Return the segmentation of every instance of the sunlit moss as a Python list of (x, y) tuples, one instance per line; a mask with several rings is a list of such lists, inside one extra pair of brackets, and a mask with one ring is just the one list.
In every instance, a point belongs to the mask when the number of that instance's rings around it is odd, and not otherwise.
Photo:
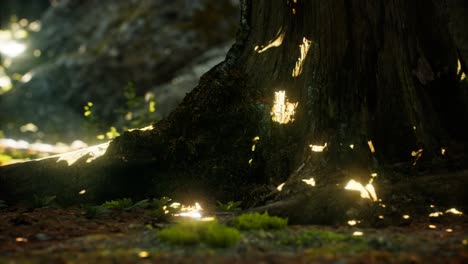
[(263, 230), (278, 229), (282, 229), (286, 227), (288, 220), (286, 219), (274, 216), (270, 216), (266, 211), (264, 214), (256, 213), (247, 213), (235, 218), (231, 221), (231, 225), (236, 228), (240, 230)]

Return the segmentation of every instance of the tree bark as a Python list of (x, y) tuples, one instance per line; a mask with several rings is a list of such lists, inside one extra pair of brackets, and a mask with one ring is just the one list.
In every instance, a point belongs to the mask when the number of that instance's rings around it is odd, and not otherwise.
[[(86, 157), (71, 166), (49, 160), (0, 168), (1, 197), (28, 197), (32, 188), (43, 193), (61, 192), (63, 200), (73, 200), (79, 190), (89, 188), (88, 202), (124, 196), (137, 197), (171, 195), (187, 199), (224, 200), (241, 200), (250, 205), (272, 199), (289, 206), (284, 207), (271, 205), (266, 208), (285, 208), (274, 213), (287, 216), (306, 208), (311, 209), (310, 215), (327, 207), (332, 214), (319, 218), (309, 217), (302, 221), (299, 215), (296, 222), (332, 222), (343, 219), (348, 211), (361, 203), (347, 194), (339, 194), (351, 178), (366, 184), (375, 172), (379, 175), (374, 182), (376, 189), (388, 198), (392, 195), (385, 191), (408, 177), (433, 168), (459, 168), (464, 166), (467, 135), (466, 127), (461, 125), (468, 121), (466, 102), (457, 73), (457, 48), (445, 22), (438, 16), (433, 1), (414, 0), (372, 1), (368, 0), (252, 1), (242, 1), (242, 18), (237, 40), (224, 61), (205, 74), (198, 85), (169, 117), (154, 125), (153, 130), (128, 132), (111, 142), (105, 155), (90, 163), (85, 163)], [(284, 108), (295, 111), (276, 116), (275, 95), (281, 97), (280, 90), (285, 96)], [(447, 191), (457, 190), (456, 185), (467, 186), (462, 177), (446, 179), (440, 175), (439, 182), (449, 182)], [(415, 191), (414, 196), (427, 197), (438, 190), (432, 185), (433, 190)], [(302, 181), (313, 177), (317, 185), (313, 189)], [(458, 194), (456, 204), (466, 205), (466, 196)], [(277, 185), (286, 181), (282, 192), (275, 191)], [(37, 179), (27, 188), (19, 188), (32, 179)], [(65, 174), (70, 180), (63, 180)]]

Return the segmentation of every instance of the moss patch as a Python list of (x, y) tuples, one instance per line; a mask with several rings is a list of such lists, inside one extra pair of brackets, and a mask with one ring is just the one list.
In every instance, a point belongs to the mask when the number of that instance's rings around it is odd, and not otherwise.
[(240, 240), (240, 232), (236, 229), (224, 226), (215, 221), (206, 222), (189, 221), (183, 222), (176, 225), (162, 230), (158, 233), (158, 237), (163, 241), (167, 242), (173, 245), (180, 245), (184, 246), (202, 243), (206, 244), (212, 247), (223, 248), (235, 245)]
[(267, 212), (263, 214), (255, 213), (250, 213), (244, 214), (236, 218), (231, 221), (231, 225), (236, 228), (240, 230), (261, 230), (282, 229), (287, 226), (287, 219), (282, 218), (274, 216), (269, 216)]

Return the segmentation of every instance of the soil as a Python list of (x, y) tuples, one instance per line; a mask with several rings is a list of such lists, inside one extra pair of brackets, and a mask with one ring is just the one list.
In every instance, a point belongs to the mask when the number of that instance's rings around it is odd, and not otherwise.
[[(173, 246), (158, 240), (157, 231), (171, 224), (158, 222), (149, 210), (115, 211), (100, 217), (88, 218), (80, 207), (64, 208), (42, 208), (29, 210), (19, 207), (14, 208), (8, 207), (0, 212), (0, 263), (231, 263), (468, 263), (468, 218), (464, 215), (453, 215), (445, 214), (437, 219), (416, 222), (407, 221), (404, 226), (393, 226), (382, 228), (363, 228), (355, 226), (288, 226), (285, 230), (269, 231), (243, 231), (241, 241), (235, 246), (224, 249), (211, 248), (203, 244), (192, 246)], [(311, 231), (329, 231), (351, 237), (340, 242), (327, 241), (316, 238), (306, 240), (303, 235)], [(220, 222), (227, 222), (233, 216), (217, 215)], [(354, 240), (352, 234), (356, 231), (361, 231), (363, 235)]]

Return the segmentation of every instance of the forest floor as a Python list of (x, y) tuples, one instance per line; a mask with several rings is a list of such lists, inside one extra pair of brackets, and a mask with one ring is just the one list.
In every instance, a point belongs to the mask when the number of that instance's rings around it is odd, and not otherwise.
[[(202, 244), (187, 246), (174, 246), (160, 240), (158, 236), (159, 230), (171, 224), (157, 223), (149, 210), (113, 211), (103, 216), (92, 218), (86, 217), (82, 208), (41, 208), (29, 210), (8, 207), (0, 212), (0, 263), (468, 263), (468, 223), (466, 215), (439, 217), (436, 222), (409, 222), (404, 226), (394, 226), (382, 228), (362, 228), (354, 226), (289, 226), (282, 230), (270, 231), (242, 231), (240, 240), (236, 245), (226, 248), (215, 248)], [(231, 216), (218, 217), (220, 222), (226, 222)], [(362, 232), (362, 236), (354, 236), (356, 231)]]

